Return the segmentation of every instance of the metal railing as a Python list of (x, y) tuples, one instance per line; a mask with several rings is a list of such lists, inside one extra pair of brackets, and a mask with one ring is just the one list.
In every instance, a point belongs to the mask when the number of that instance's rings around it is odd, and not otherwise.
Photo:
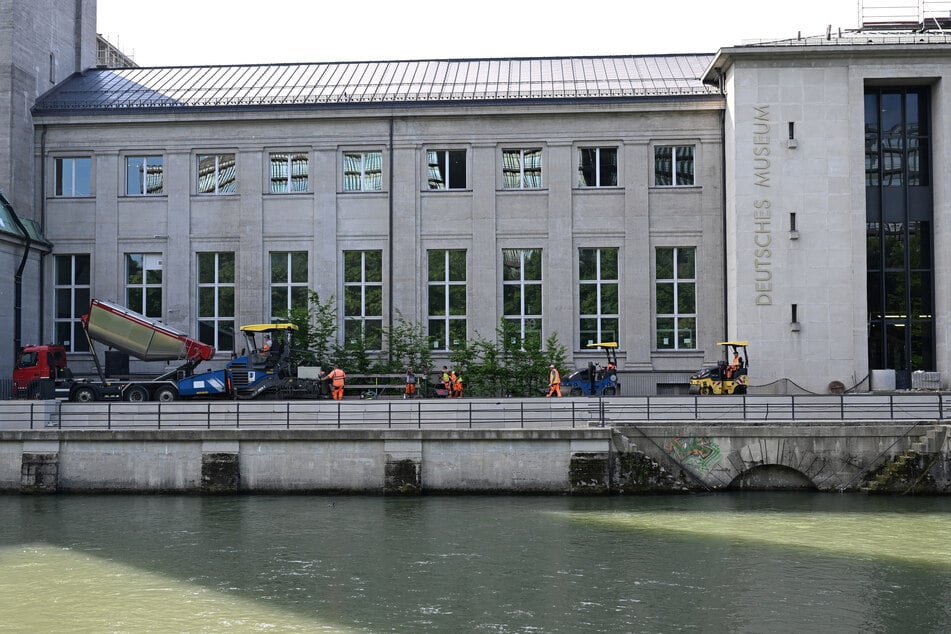
[(751, 422), (774, 423), (862, 423), (870, 421), (942, 421), (945, 417), (949, 395), (934, 393), (911, 393), (907, 394), (822, 396), (671, 396), (545, 399), (395, 399), (326, 401), (180, 401), (169, 403), (127, 403), (123, 402), (75, 403), (53, 400), (13, 400), (0, 402), (0, 430), (47, 429), (232, 429), (445, 428), (468, 429), (491, 428), (539, 428), (641, 425), (655, 423), (725, 424)]

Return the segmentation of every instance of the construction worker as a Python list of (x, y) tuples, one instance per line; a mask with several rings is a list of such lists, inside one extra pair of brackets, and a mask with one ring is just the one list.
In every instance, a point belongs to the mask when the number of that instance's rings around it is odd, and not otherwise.
[(560, 374), (554, 364), (550, 365), (549, 382), (549, 389), (547, 397), (551, 397), (553, 394), (561, 398), (560, 382), (561, 384)]
[(739, 368), (741, 363), (741, 357), (737, 349), (734, 346), (734, 355), (731, 364), (725, 368), (725, 379), (731, 380)]
[(333, 400), (342, 400), (343, 398), (344, 389), (346, 374), (337, 364), (334, 364), (333, 369), (327, 376), (327, 379), (331, 382), (332, 390), (332, 396)]
[(447, 398), (451, 397), (452, 393), (452, 377), (449, 370), (447, 366), (443, 366), (442, 369), (441, 380), (443, 384), (446, 391), (446, 396)]
[(416, 393), (416, 376), (412, 367), (407, 368), (405, 380), (405, 391), (403, 397), (405, 399), (413, 398)]
[(271, 347), (271, 335), (266, 333), (263, 338), (263, 342), (261, 348), (261, 353), (265, 355), (267, 354)]
[(456, 390), (455, 385), (457, 380), (457, 376), (454, 369), (449, 369), (449, 385), (448, 383), (449, 392), (448, 397), (455, 397), (455, 392)]
[(458, 398), (462, 398), (463, 387), (463, 383), (462, 379), (461, 374), (456, 374), (453, 383), (453, 397)]

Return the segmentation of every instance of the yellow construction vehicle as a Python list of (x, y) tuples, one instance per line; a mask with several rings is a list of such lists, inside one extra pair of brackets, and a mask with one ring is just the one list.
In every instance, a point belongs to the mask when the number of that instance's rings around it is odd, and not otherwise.
[(746, 394), (749, 386), (749, 366), (747, 348), (749, 344), (747, 341), (727, 341), (716, 344), (723, 347), (724, 356), (732, 348), (732, 360), (728, 362), (725, 358), (719, 361), (715, 367), (703, 368), (690, 378), (690, 393), (705, 395), (734, 394), (739, 395)]

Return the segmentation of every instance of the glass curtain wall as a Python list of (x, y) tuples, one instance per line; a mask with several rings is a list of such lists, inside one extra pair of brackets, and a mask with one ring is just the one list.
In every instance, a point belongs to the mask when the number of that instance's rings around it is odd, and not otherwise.
[(930, 371), (935, 369), (933, 280), (933, 210), (930, 157), (930, 92), (927, 87), (865, 87), (865, 110), (868, 326), (870, 369), (895, 369), (897, 388), (911, 387), (911, 373), (918, 370)]

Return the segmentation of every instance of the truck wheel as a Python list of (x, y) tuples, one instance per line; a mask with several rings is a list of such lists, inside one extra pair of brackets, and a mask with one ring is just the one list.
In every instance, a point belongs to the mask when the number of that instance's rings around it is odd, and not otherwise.
[(570, 391), (570, 396), (575, 397), (579, 397), (583, 395), (583, 392), (581, 388), (577, 387), (572, 387)]
[(149, 392), (144, 386), (138, 385), (132, 385), (126, 389), (124, 396), (126, 401), (137, 403), (145, 402), (149, 400)]
[(155, 392), (155, 400), (161, 402), (169, 402), (177, 400), (178, 396), (178, 392), (174, 387), (166, 385), (158, 388)]
[(98, 393), (96, 389), (90, 386), (82, 386), (74, 390), (70, 397), (71, 401), (84, 403), (98, 401)]
[(707, 385), (703, 385), (700, 389), (700, 394), (703, 395), (709, 395), (711, 392), (711, 387)]
[(615, 388), (613, 387), (605, 387), (602, 391), (602, 396), (614, 396), (615, 394)]

